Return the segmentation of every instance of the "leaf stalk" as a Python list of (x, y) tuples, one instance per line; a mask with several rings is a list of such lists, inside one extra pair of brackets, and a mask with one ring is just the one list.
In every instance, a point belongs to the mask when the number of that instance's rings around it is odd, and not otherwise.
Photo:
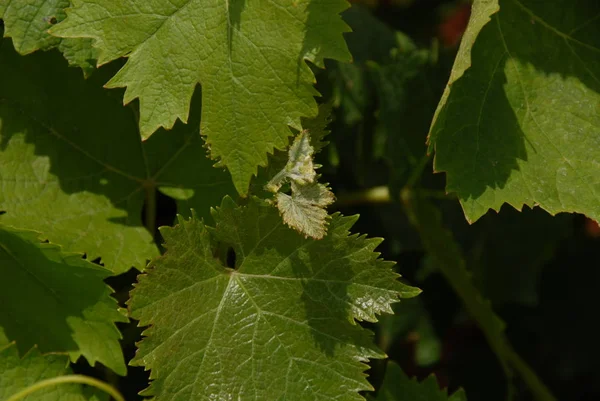
[(37, 391), (45, 388), (63, 384), (73, 384), (75, 383), (88, 385), (99, 389), (107, 393), (117, 401), (125, 401), (124, 397), (120, 393), (120, 392), (111, 386), (95, 378), (82, 375), (66, 375), (40, 381), (22, 390), (8, 398), (6, 401), (18, 401)]

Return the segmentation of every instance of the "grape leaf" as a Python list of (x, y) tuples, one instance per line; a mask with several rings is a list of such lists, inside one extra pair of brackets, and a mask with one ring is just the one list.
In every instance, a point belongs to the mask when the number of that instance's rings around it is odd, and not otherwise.
[[(84, 252), (90, 260), (101, 257), (105, 266), (117, 274), (134, 266), (142, 270), (147, 260), (159, 253), (150, 234), (142, 225), (141, 216), (144, 199), (154, 195), (156, 188), (176, 198), (182, 207), (195, 207), (199, 212), (207, 214), (210, 206), (217, 205), (223, 196), (234, 191), (226, 173), (211, 167), (211, 161), (203, 156), (202, 141), (197, 129), (179, 123), (171, 132), (161, 130), (150, 140), (142, 144), (136, 125), (133, 110), (122, 107), (119, 100), (101, 88), (102, 81), (114, 72), (114, 68), (101, 69), (86, 81), (76, 71), (66, 68), (66, 62), (55, 52), (37, 53), (24, 57), (16, 55), (8, 39), (4, 39), (0, 45), (0, 153), (0, 212), (0, 222), (20, 227), (38, 230), (52, 242), (62, 244), (67, 251)], [(199, 121), (199, 110), (196, 106), (191, 118)]]
[(600, 3), (594, 0), (560, 1), (475, 0), (469, 27), (461, 45), (451, 77), (437, 111), (430, 133), (430, 144), (435, 147), (434, 170), (447, 172), (447, 190), (458, 194), (468, 221), (475, 221), (490, 209), (498, 210), (504, 202), (520, 210), (524, 205), (533, 206), (538, 205), (552, 214), (565, 211), (583, 213), (596, 220), (600, 220), (600, 112), (600, 26), (597, 22), (600, 12)]
[(467, 401), (466, 395), (462, 389), (458, 390), (449, 397), (446, 391), (439, 388), (435, 376), (431, 375), (421, 382), (419, 382), (414, 379), (409, 379), (398, 365), (393, 362), (388, 362), (383, 384), (375, 400), (380, 401)]
[(275, 197), (275, 202), (285, 223), (299, 232), (304, 235), (316, 239), (322, 239), (325, 235), (327, 231), (327, 226), (328, 214), (325, 208), (335, 201), (335, 197), (327, 186), (316, 182), (311, 184), (302, 185), (291, 182), (291, 196), (284, 193), (277, 193)]
[(140, 99), (140, 132), (147, 139), (158, 127), (171, 128), (176, 120), (187, 121), (190, 99), (196, 85), (201, 82), (203, 98), (202, 133), (206, 135), (212, 157), (228, 168), (238, 192), (245, 194), (258, 165), (266, 165), (268, 152), (288, 146), (289, 126), (300, 130), (300, 119), (317, 115), (313, 74), (305, 59), (323, 68), (323, 58), (351, 59), (341, 33), (349, 30), (338, 14), (348, 6), (344, 0), (317, 1), (301, 0), (290, 2), (253, 2), (238, 0), (229, 2), (197, 0), (157, 1), (136, 0), (125, 2), (118, 0), (101, 1), (75, 0), (64, 21), (52, 28), (51, 33), (63, 37), (80, 37), (93, 38), (100, 52), (99, 63), (103, 64), (120, 57), (128, 57), (127, 64), (108, 82), (107, 87), (127, 87), (124, 98), (125, 104), (136, 98)]
[(96, 62), (98, 55), (97, 49), (92, 47), (92, 40), (88, 39), (70, 38), (63, 38), (58, 46), (58, 50), (61, 52), (71, 66), (81, 67), (85, 78), (89, 77), (95, 69)]
[[(32, 348), (21, 359), (14, 343), (0, 347), (0, 399), (5, 400), (19, 392), (40, 381), (73, 373), (69, 367), (69, 361), (67, 355), (56, 354), (42, 355), (36, 347)], [(25, 400), (30, 401), (42, 400), (47, 401), (78, 401), (89, 400), (93, 401), (106, 400), (107, 397), (84, 388), (78, 384), (61, 384), (42, 389), (28, 396)]]
[[(269, 158), (267, 166), (259, 168), (259, 172), (252, 180), (249, 192), (251, 194), (263, 198), (270, 196), (273, 190), (278, 190), (280, 186), (267, 185), (271, 182), (283, 180), (286, 175), (284, 171), (290, 157), (289, 149), (284, 150), (276, 150)], [(302, 118), (302, 123), (303, 131), (310, 132), (310, 145), (312, 148), (312, 155), (319, 152), (329, 143), (323, 139), (329, 134), (328, 125), (331, 121), (332, 103), (319, 104), (319, 111), (317, 116), (310, 119), (306, 118)], [(296, 139), (296, 138), (290, 141), (290, 148)], [(281, 175), (277, 179), (274, 177)]]
[(110, 289), (102, 280), (110, 275), (109, 271), (82, 258), (82, 254), (64, 253), (57, 245), (40, 242), (38, 233), (0, 226), (0, 306), (0, 326), (6, 339), (17, 342), (19, 352), (24, 353), (36, 344), (42, 352), (68, 352), (73, 362), (82, 355), (93, 365), (97, 360), (121, 375), (126, 375), (126, 368), (119, 342), (121, 335), (114, 323), (128, 321), (118, 310), (116, 300), (112, 298)]
[[(140, 325), (150, 325), (132, 363), (151, 369), (152, 384), (145, 394), (155, 396), (157, 400), (206, 398), (211, 399), (276, 400), (294, 394), (295, 400), (361, 400), (356, 391), (372, 389), (363, 375), (366, 359), (384, 357), (372, 343), (370, 333), (356, 324), (355, 320), (376, 321), (376, 313), (391, 312), (390, 304), (399, 298), (417, 295), (419, 290), (400, 283), (391, 269), (393, 263), (381, 260), (373, 250), (381, 241), (347, 233), (357, 218), (334, 215), (327, 236), (319, 241), (305, 238), (283, 224), (276, 210), (253, 196), (247, 206), (238, 207), (228, 196), (214, 214), (215, 228), (206, 227), (194, 217), (190, 220), (181, 219), (175, 228), (163, 227), (161, 231), (166, 241), (167, 253), (154, 261), (132, 292), (129, 306), (133, 317), (140, 320)], [(212, 255), (220, 248), (228, 249), (227, 266)]]
[(288, 160), (283, 169), (272, 178), (266, 186), (267, 190), (274, 193), (280, 190), (281, 186), (288, 182), (295, 182), (302, 186), (308, 183), (313, 183), (316, 177), (315, 167), (313, 164), (314, 149), (311, 145), (311, 141), (310, 136), (307, 131), (303, 131), (296, 136), (289, 149), (288, 154)]
[[(327, 186), (316, 182), (317, 176), (315, 169), (319, 166), (313, 164), (313, 157), (315, 150), (311, 143), (311, 137), (306, 129), (296, 137), (289, 150), (289, 157), (285, 167), (270, 180), (265, 187), (268, 191), (276, 193), (274, 203), (279, 210), (285, 223), (306, 236), (316, 239), (321, 239), (326, 234), (328, 214), (325, 208), (335, 201), (334, 195)], [(284, 183), (291, 183), (291, 196), (282, 192), (278, 192)]]
[(81, 67), (85, 77), (89, 76), (95, 67), (95, 61), (98, 56), (97, 49), (93, 48), (91, 39), (83, 38), (60, 38), (49, 35), (46, 31), (54, 24), (63, 20), (65, 16), (64, 8), (69, 7), (69, 0), (36, 0), (22, 1), (0, 0), (0, 17), (5, 23), (4, 37), (12, 37), (15, 48), (20, 54), (25, 55), (38, 50), (48, 50), (57, 46), (71, 65)]

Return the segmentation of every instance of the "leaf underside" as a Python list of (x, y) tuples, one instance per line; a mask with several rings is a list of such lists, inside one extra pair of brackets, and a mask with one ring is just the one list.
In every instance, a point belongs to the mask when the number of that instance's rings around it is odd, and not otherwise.
[(83, 355), (92, 366), (97, 360), (121, 375), (125, 375), (126, 368), (119, 341), (121, 336), (115, 322), (126, 322), (127, 318), (118, 311), (116, 300), (112, 298), (110, 289), (103, 281), (111, 272), (83, 259), (81, 254), (65, 253), (56, 245), (40, 242), (38, 233), (0, 226), (0, 306), (0, 340), (16, 341), (18, 349), (24, 355), (32, 346), (37, 346), (43, 352), (68, 352), (73, 362)]
[(229, 169), (238, 192), (245, 194), (258, 165), (266, 165), (268, 152), (286, 147), (290, 133), (289, 126), (300, 131), (301, 117), (317, 116), (317, 106), (313, 97), (319, 93), (312, 87), (315, 79), (305, 59), (322, 68), (324, 58), (351, 60), (341, 33), (349, 30), (338, 14), (348, 6), (345, 0), (314, 1), (302, 0), (281, 2), (236, 0), (225, 2), (219, 0), (133, 1), (110, 0), (106, 1), (74, 0), (65, 20), (52, 28), (51, 33), (62, 37), (93, 38), (100, 54), (100, 64), (122, 57), (128, 57), (127, 64), (108, 82), (107, 87), (127, 87), (124, 98), (125, 104), (136, 98), (140, 100), (140, 132), (145, 139), (160, 127), (171, 128), (177, 119), (187, 122), (191, 95), (199, 82), (202, 86), (202, 132), (207, 138), (211, 156)]
[(600, 221), (600, 52), (600, 3), (594, 0), (560, 1), (479, 0), (475, 2), (469, 28), (461, 46), (449, 84), (438, 108), (430, 135), (430, 142), (435, 148), (435, 170), (447, 172), (447, 190), (458, 194), (468, 221), (475, 221), (490, 209), (498, 210), (504, 202), (520, 210), (523, 205), (539, 206), (553, 214), (561, 212), (579, 212)]
[[(208, 399), (283, 400), (293, 394), (294, 400), (361, 400), (358, 391), (371, 389), (363, 374), (368, 358), (380, 358), (384, 355), (373, 347), (370, 332), (355, 324), (355, 320), (376, 321), (376, 313), (391, 313), (390, 304), (400, 297), (415, 296), (420, 290), (400, 284), (390, 267), (394, 264), (380, 260), (373, 250), (381, 241), (349, 234), (348, 230), (357, 219), (333, 215), (328, 236), (318, 241), (305, 238), (283, 224), (276, 209), (253, 197), (247, 206), (239, 207), (229, 198), (225, 198), (221, 207), (214, 212), (215, 228), (205, 227), (198, 219), (180, 220), (178, 226), (161, 230), (166, 241), (167, 253), (153, 262), (147, 274), (140, 276), (129, 305), (133, 317), (140, 320), (140, 325), (149, 325), (133, 363), (151, 369), (152, 385), (144, 394), (156, 396), (157, 400), (194, 399), (201, 397)], [(231, 267), (225, 267), (221, 255), (225, 250), (236, 257)]]

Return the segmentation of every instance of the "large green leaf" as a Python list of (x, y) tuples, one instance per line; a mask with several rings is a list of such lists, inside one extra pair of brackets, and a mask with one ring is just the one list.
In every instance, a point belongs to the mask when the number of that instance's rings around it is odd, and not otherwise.
[[(158, 252), (150, 234), (142, 225), (141, 216), (144, 199), (154, 200), (156, 187), (179, 200), (183, 207), (192, 207), (207, 215), (210, 206), (217, 205), (224, 194), (234, 192), (229, 177), (220, 170), (212, 168), (210, 160), (203, 156), (202, 141), (197, 128), (178, 124), (171, 133), (161, 130), (150, 140), (142, 144), (136, 125), (135, 117), (131, 108), (123, 108), (118, 99), (102, 89), (101, 84), (114, 70), (100, 71), (86, 82), (76, 70), (71, 70), (56, 52), (38, 53), (23, 57), (15, 53), (8, 39), (0, 43), (0, 182), (2, 189), (0, 196), (0, 222), (40, 231), (51, 241), (63, 245), (67, 251), (85, 252), (90, 260), (101, 256), (105, 266), (118, 274), (134, 266), (142, 270), (148, 260)], [(199, 110), (196, 106), (191, 118), (199, 121)]]
[(503, 203), (508, 203), (520, 210), (523, 205), (538, 205), (553, 214), (564, 211), (582, 213), (600, 221), (600, 23), (600, 3), (595, 0), (567, 1), (476, 0), (469, 27), (461, 45), (450, 81), (438, 109), (430, 134), (431, 143), (436, 147), (435, 170), (447, 172), (447, 190), (458, 194), (468, 220), (473, 222), (491, 208), (498, 211)]
[[(8, 344), (0, 347), (0, 399), (5, 400), (40, 381), (54, 378), (72, 373), (67, 356), (58, 354), (41, 355), (37, 348), (31, 348), (21, 359), (14, 344)], [(106, 399), (106, 397), (96, 395), (93, 391), (86, 390), (80, 384), (62, 384), (43, 388), (24, 399), (28, 401), (77, 401)]]
[(0, 17), (4, 22), (5, 27), (4, 36), (12, 38), (16, 50), (21, 54), (25, 55), (37, 50), (46, 50), (56, 47), (61, 51), (70, 64), (81, 67), (87, 77), (94, 69), (97, 56), (97, 49), (93, 48), (91, 39), (83, 38), (60, 38), (49, 35), (46, 31), (54, 24), (64, 19), (65, 15), (64, 8), (69, 7), (69, 0), (34, 0), (22, 1), (0, 0)]
[(81, 354), (93, 365), (97, 360), (121, 375), (127, 372), (119, 342), (121, 336), (114, 322), (126, 322), (127, 318), (118, 311), (116, 300), (112, 298), (110, 289), (103, 281), (111, 272), (84, 259), (81, 254), (65, 253), (56, 245), (40, 242), (38, 233), (0, 226), (0, 306), (0, 340), (16, 341), (19, 351), (23, 354), (36, 344), (42, 352), (68, 352), (74, 362)]
[(238, 191), (243, 194), (247, 192), (251, 176), (257, 172), (257, 165), (266, 165), (268, 152), (285, 147), (290, 133), (288, 125), (300, 131), (300, 117), (317, 115), (313, 74), (305, 60), (322, 67), (324, 57), (349, 61), (349, 55), (341, 33), (348, 30), (338, 14), (348, 6), (345, 0), (250, 1), (242, 0), (223, 2), (219, 0), (133, 1), (110, 0), (106, 1), (75, 0), (66, 20), (50, 30), (57, 36), (93, 38), (100, 53), (99, 64), (127, 56), (129, 61), (106, 86), (111, 87), (127, 87), (124, 99), (126, 103), (136, 98), (140, 99), (140, 131), (145, 139), (160, 127), (171, 128), (177, 119), (187, 122), (190, 99), (196, 85), (201, 82), (203, 98), (202, 132), (206, 135), (212, 157), (228, 168)]
[(408, 378), (399, 366), (393, 362), (388, 362), (384, 382), (375, 399), (377, 401), (467, 401), (466, 395), (462, 389), (449, 396), (446, 390), (440, 389), (435, 376), (431, 375), (421, 382)]
[(145, 392), (160, 399), (205, 399), (282, 400), (293, 394), (294, 400), (361, 400), (356, 391), (371, 389), (363, 373), (367, 359), (384, 356), (372, 343), (370, 333), (356, 324), (355, 320), (376, 321), (376, 313), (391, 312), (390, 304), (399, 298), (417, 295), (419, 290), (400, 283), (391, 269), (392, 263), (381, 260), (373, 250), (382, 241), (348, 233), (356, 218), (333, 215), (327, 236), (321, 240), (308, 239), (283, 224), (276, 209), (253, 197), (247, 206), (237, 207), (230, 198), (225, 198), (221, 207), (214, 212), (215, 228), (207, 227), (195, 218), (180, 221), (176, 228), (162, 228), (168, 252), (155, 260), (132, 293), (130, 304), (132, 316), (149, 326), (133, 363), (151, 369), (152, 386)]

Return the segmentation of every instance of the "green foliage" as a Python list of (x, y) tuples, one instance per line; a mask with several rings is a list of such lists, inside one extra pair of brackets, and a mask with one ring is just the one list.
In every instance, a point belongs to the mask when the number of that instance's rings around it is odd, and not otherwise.
[[(136, 286), (130, 302), (132, 316), (145, 326), (149, 325), (134, 362), (152, 369), (152, 386), (144, 394), (167, 400), (174, 394), (195, 399), (200, 393), (209, 398), (226, 396), (247, 400), (280, 399), (290, 393), (298, 400), (333, 399), (360, 400), (357, 391), (371, 389), (363, 374), (367, 359), (384, 357), (372, 344), (368, 332), (356, 325), (355, 320), (376, 321), (376, 313), (391, 312), (390, 304), (400, 297), (415, 296), (420, 291), (396, 281), (389, 262), (381, 261), (373, 250), (381, 241), (347, 233), (356, 219), (333, 215), (327, 237), (318, 241), (304, 238), (282, 224), (276, 210), (253, 197), (247, 206), (239, 207), (229, 198), (225, 198), (221, 207), (214, 212), (215, 228), (206, 227), (194, 217), (190, 220), (180, 219), (176, 228), (163, 228), (167, 251), (164, 256), (155, 260)], [(226, 266), (212, 255), (216, 243), (236, 254), (235, 265)]]
[(436, 151), (434, 169), (447, 172), (447, 190), (458, 194), (468, 221), (475, 221), (490, 209), (499, 210), (504, 202), (520, 210), (524, 204), (532, 207), (538, 205), (552, 214), (563, 212), (579, 212), (600, 221), (600, 182), (597, 174), (600, 157), (600, 115), (597, 110), (600, 99), (600, 26), (595, 19), (600, 11), (600, 4), (593, 0), (577, 2), (561, 1), (556, 2), (507, 0), (502, 1), (476, 0), (468, 31), (461, 45), (448, 86), (440, 103), (431, 129), (430, 140)]
[[(271, 192), (275, 193), (274, 202), (281, 214), (284, 222), (289, 226), (308, 237), (320, 239), (326, 235), (328, 215), (326, 207), (333, 203), (336, 198), (327, 186), (317, 182), (316, 166), (312, 163), (315, 150), (311, 143), (310, 135), (306, 129), (296, 137), (289, 150), (289, 157), (285, 166), (266, 184), (265, 189)], [(291, 195), (280, 192), (281, 186), (289, 182), (291, 186)]]
[(134, 266), (142, 270), (147, 260), (158, 254), (151, 235), (142, 224), (141, 215), (144, 200), (153, 199), (156, 188), (177, 199), (184, 214), (193, 206), (208, 216), (208, 207), (218, 204), (224, 194), (234, 192), (226, 173), (211, 167), (210, 161), (203, 157), (202, 142), (195, 128), (178, 124), (171, 132), (159, 131), (149, 141), (141, 142), (131, 110), (123, 107), (101, 87), (102, 80), (111, 74), (110, 70), (100, 71), (87, 81), (77, 71), (66, 69), (64, 61), (54, 52), (38, 53), (25, 57), (18, 56), (7, 39), (0, 46), (0, 135), (0, 182), (4, 190), (0, 194), (0, 209), (7, 212), (0, 216), (0, 222), (39, 231), (52, 242), (60, 244), (68, 251), (85, 252), (90, 260), (100, 257), (105, 266), (118, 274)]
[(474, 281), (486, 297), (496, 306), (511, 303), (519, 303), (529, 306), (536, 306), (538, 302), (538, 289), (539, 277), (545, 263), (553, 257), (560, 242), (572, 234), (573, 219), (571, 215), (563, 214), (553, 217), (539, 209), (525, 209), (520, 213), (509, 207), (504, 207), (501, 214), (490, 214), (485, 216), (473, 226), (473, 245), (467, 259)]
[(384, 382), (375, 400), (378, 401), (413, 401), (417, 400), (422, 401), (467, 401), (464, 391), (460, 390), (449, 396), (443, 391), (439, 389), (435, 376), (430, 376), (420, 383), (415, 380), (409, 379), (397, 364), (390, 362), (387, 366)]
[(531, 369), (518, 355), (513, 349), (504, 332), (505, 324), (493, 311), (489, 301), (484, 298), (471, 280), (460, 248), (449, 231), (443, 226), (439, 210), (427, 199), (420, 198), (408, 190), (402, 192), (402, 199), (404, 203), (410, 220), (420, 233), (425, 248), (442, 271), (445, 277), (462, 300), (468, 312), (477, 322), (490, 345), (500, 362), (509, 382), (508, 399), (513, 397), (512, 379), (515, 371), (519, 373), (524, 381), (528, 384), (538, 400), (554, 401), (552, 394)]
[(53, 25), (63, 20), (65, 16), (64, 10), (69, 4), (69, 0), (44, 0), (22, 1), (0, 0), (0, 17), (5, 23), (4, 37), (12, 37), (16, 51), (23, 55), (31, 53), (37, 50), (47, 50), (56, 47), (60, 50), (71, 65), (82, 68), (84, 75), (88, 76), (94, 69), (98, 53), (96, 49), (92, 47), (92, 40), (84, 38), (59, 38), (48, 34), (47, 30)]
[[(32, 346), (37, 345), (42, 352), (68, 352), (74, 362), (81, 354), (93, 365), (97, 360), (123, 376), (127, 372), (118, 341), (121, 336), (114, 323), (128, 321), (118, 310), (116, 301), (110, 297), (111, 290), (102, 281), (110, 272), (83, 259), (80, 254), (63, 253), (58, 246), (40, 242), (37, 233), (0, 226), (0, 277), (0, 303), (4, 306), (0, 310), (0, 344), (3, 337), (10, 341), (18, 341), (17, 346), (21, 354), (25, 354)], [(21, 294), (28, 294), (19, 302), (14, 302)]]
[[(599, 219), (600, 4), (594, 1), (478, 0), (471, 2), (444, 0), (440, 2), (363, 0), (349, 8), (345, 0), (216, 1), (212, 0), (0, 0), (0, 365), (0, 400), (123, 400), (113, 386), (133, 401), (141, 394), (159, 400), (392, 400), (507, 401), (577, 399), (596, 396), (598, 350), (593, 327), (600, 228), (585, 217), (558, 212), (578, 212)], [(387, 237), (385, 242), (349, 230)], [(451, 46), (464, 31), (460, 48)], [(460, 390), (448, 396), (443, 387)]]
[(74, 38), (93, 38), (99, 51), (99, 64), (128, 55), (128, 63), (108, 82), (107, 87), (127, 87), (124, 103), (140, 98), (140, 132), (146, 138), (160, 127), (171, 128), (177, 119), (187, 123), (192, 93), (197, 84), (201, 82), (203, 98), (202, 132), (207, 138), (211, 156), (229, 169), (237, 190), (244, 195), (258, 165), (266, 165), (268, 152), (285, 147), (290, 133), (288, 125), (300, 131), (300, 117), (315, 117), (317, 109), (313, 96), (317, 94), (313, 87), (314, 77), (305, 59), (321, 67), (325, 57), (349, 61), (349, 55), (341, 34), (347, 30), (338, 13), (348, 7), (344, 0), (321, 2), (301, 0), (283, 5), (266, 2), (233, 1), (226, 3), (195, 0), (173, 2), (164, 0), (150, 3), (140, 0), (124, 3), (119, 0), (104, 1), (100, 4), (86, 0), (75, 0), (66, 20), (50, 30), (55, 35)]
[[(33, 348), (20, 359), (15, 344), (8, 344), (0, 347), (0, 399), (5, 400), (23, 390), (42, 380), (49, 379), (71, 373), (67, 356), (58, 354), (42, 356), (37, 348)], [(30, 400), (40, 399), (46, 401), (80, 401), (87, 400), (94, 401), (103, 400), (107, 398), (95, 394), (77, 384), (63, 384), (45, 388), (37, 393), (25, 399)]]

